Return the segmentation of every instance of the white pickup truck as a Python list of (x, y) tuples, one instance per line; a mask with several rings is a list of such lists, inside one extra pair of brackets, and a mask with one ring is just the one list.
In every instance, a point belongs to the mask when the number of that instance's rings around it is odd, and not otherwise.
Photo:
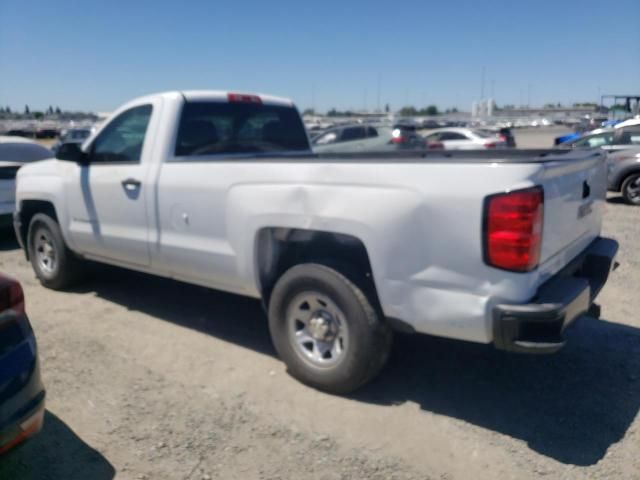
[(600, 151), (494, 151), (312, 155), (301, 118), (291, 101), (270, 96), (215, 92), (195, 91), (163, 93), (139, 98), (119, 108), (107, 122), (82, 145), (62, 144), (56, 158), (21, 167), (17, 179), (15, 230), (43, 286), (64, 289), (80, 276), (85, 258), (261, 299), (267, 310), (273, 343), (292, 375), (310, 385), (331, 392), (349, 392), (373, 378), (388, 357), (393, 329), (485, 343), (511, 351), (549, 353), (563, 346), (563, 329), (581, 314), (599, 310), (593, 300), (606, 281), (617, 250), (617, 242), (600, 237), (607, 181), (604, 154)]

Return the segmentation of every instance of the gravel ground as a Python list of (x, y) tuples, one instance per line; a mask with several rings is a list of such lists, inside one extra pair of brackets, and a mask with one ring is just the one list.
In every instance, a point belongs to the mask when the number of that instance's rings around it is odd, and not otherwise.
[(554, 140), (555, 138), (572, 132), (572, 130), (563, 126), (550, 126), (548, 127), (524, 128), (512, 129), (513, 134), (518, 148), (532, 148), (536, 149), (541, 148), (552, 148), (554, 145)]
[(16, 276), (25, 286), (28, 311), (39, 341), (43, 377), (48, 391), (46, 424), (42, 434), (0, 460), (0, 479), (215, 479), (488, 479), (575, 478), (640, 479), (640, 299), (638, 286), (640, 282), (640, 210), (609, 198), (604, 233), (621, 241), (620, 266), (600, 296), (604, 319), (582, 318), (569, 332), (569, 345), (556, 356), (510, 356), (486, 346), (420, 336), (398, 337), (390, 364), (375, 382), (351, 398), (331, 396), (307, 388), (290, 378), (273, 353), (263, 312), (255, 301), (119, 269), (99, 268), (79, 290), (63, 293), (42, 289), (8, 232), (0, 243), (0, 270)]

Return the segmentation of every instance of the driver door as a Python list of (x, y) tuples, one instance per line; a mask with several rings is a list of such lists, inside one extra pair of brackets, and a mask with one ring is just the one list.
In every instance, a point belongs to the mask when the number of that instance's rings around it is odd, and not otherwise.
[(69, 214), (69, 232), (72, 243), (78, 252), (120, 263), (142, 266), (150, 265), (150, 256), (148, 242), (148, 223), (146, 199), (152, 188), (152, 180), (149, 175), (153, 143), (147, 134), (155, 129), (147, 127), (158, 117), (159, 106), (148, 103), (127, 108), (111, 120), (88, 147), (88, 165), (69, 164), (75, 171), (66, 175), (65, 189)]

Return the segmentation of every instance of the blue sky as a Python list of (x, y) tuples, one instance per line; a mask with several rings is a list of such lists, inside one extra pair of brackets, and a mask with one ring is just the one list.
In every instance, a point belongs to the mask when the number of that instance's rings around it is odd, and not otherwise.
[(451, 106), (469, 110), (471, 101), (480, 97), (483, 66), (485, 72), (485, 96), (493, 93), (498, 104), (530, 103), (595, 101), (600, 93), (640, 93), (640, 0), (597, 2), (568, 0), (510, 1), (332, 1), (277, 0), (220, 2), (215, 0), (143, 1), (0, 0), (0, 104), (22, 109), (27, 102), (34, 110), (53, 104), (68, 109), (110, 111), (130, 98), (151, 92), (178, 89), (226, 89), (264, 92), (293, 98), (301, 108), (315, 106), (317, 110), (376, 108), (380, 85), (380, 104), (389, 103), (394, 110), (405, 104)]

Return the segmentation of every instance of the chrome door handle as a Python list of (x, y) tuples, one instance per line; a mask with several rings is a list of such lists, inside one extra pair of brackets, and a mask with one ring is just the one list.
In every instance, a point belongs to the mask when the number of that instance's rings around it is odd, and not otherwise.
[(128, 190), (133, 190), (138, 189), (141, 185), (141, 181), (138, 180), (133, 178), (127, 178), (121, 182), (125, 189)]

